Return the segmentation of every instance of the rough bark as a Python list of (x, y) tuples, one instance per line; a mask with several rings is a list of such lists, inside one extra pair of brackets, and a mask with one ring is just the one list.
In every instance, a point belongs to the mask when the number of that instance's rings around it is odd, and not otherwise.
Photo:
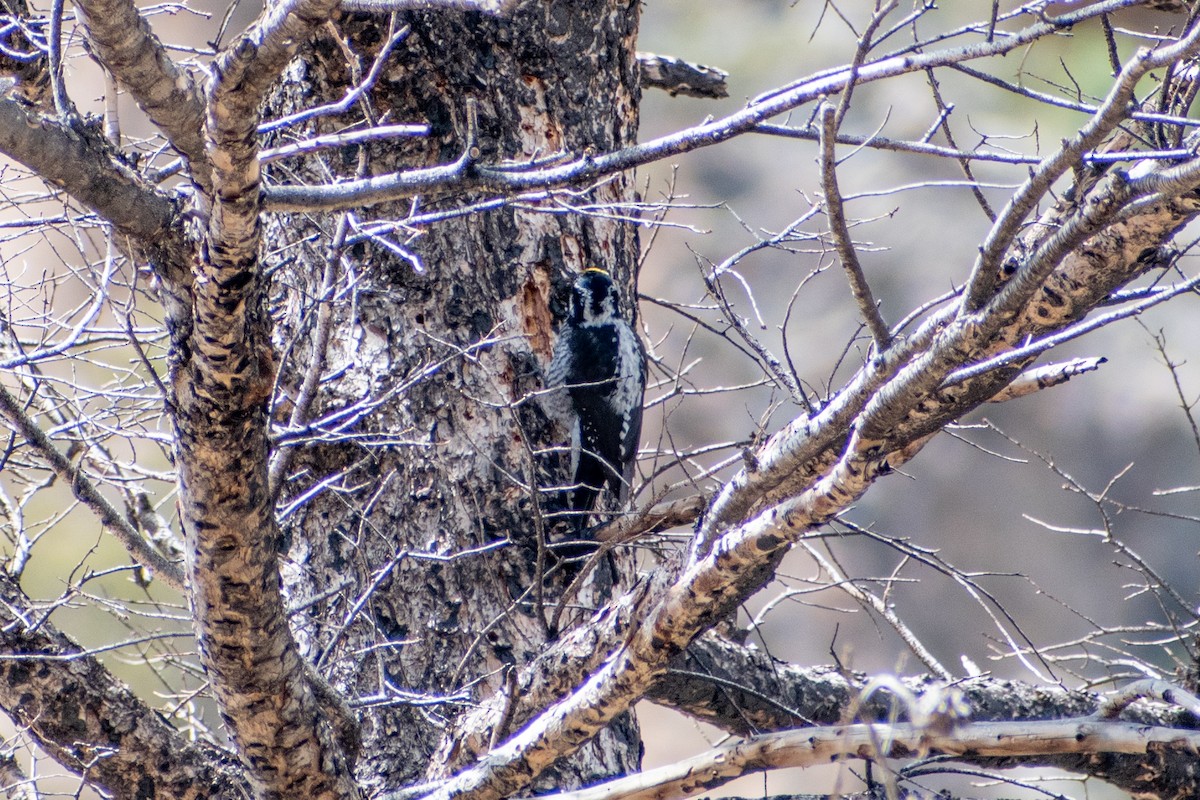
[[(431, 124), (428, 141), (358, 144), (277, 177), (323, 183), (452, 163), (465, 180), (433, 199), (372, 209), (393, 230), (364, 234), (362, 216), (273, 218), (262, 250), (258, 102), (297, 47), (333, 6), (315, 1), (278, 4), (218, 59), (203, 103), (214, 193), (196, 212), (204, 236), (189, 238), (172, 202), (144, 185), (99, 137), (0, 100), (0, 145), (105, 217), (157, 263), (172, 337), (171, 379), (182, 518), (190, 549), (188, 575), (202, 656), (252, 788), (259, 796), (352, 797), (352, 733), (339, 726), (340, 705), (301, 660), (305, 655), (361, 708), (363, 751), (356, 780), (371, 791), (454, 774), (431, 796), (497, 798), (540, 787), (588, 782), (637, 768), (638, 736), (626, 711), (646, 692), (741, 731), (768, 724), (779, 708), (755, 708), (748, 693), (725, 709), (681, 696), (697, 687), (670, 682), (673, 658), (763, 583), (791, 542), (842, 512), (878, 479), (914, 456), (942, 425), (1001, 393), (1025, 363), (954, 381), (956, 371), (1076, 322), (1117, 287), (1157, 266), (1158, 247), (1200, 210), (1190, 165), (1150, 186), (1114, 173), (1031, 224), (969, 314), (937, 314), (908, 341), (871, 362), (828, 407), (793, 423), (746, 459), (750, 465), (713, 504), (691, 558), (641, 584), (579, 625), (609, 595), (598, 580), (561, 616), (562, 582), (539, 574), (551, 568), (541, 510), (564, 475), (555, 445), (564, 441), (535, 399), (566, 284), (582, 268), (600, 264), (632, 289), (639, 243), (624, 206), (637, 197), (625, 173), (580, 191), (591, 213), (557, 214), (507, 207), (446, 220), (403, 242), (405, 216), (487, 199), (479, 171), (560, 155), (585, 168), (540, 185), (556, 185), (730, 138), (810, 98), (819, 86), (781, 94), (719, 123), (630, 152), (637, 130), (636, 3), (523, 2), (504, 19), (469, 11), (408, 12), (404, 58), (390, 63), (367, 101), (338, 117), (313, 122), (314, 132), (411, 115)], [(341, 96), (388, 36), (379, 20), (341, 17), (293, 67), (271, 109), (287, 112)], [(1089, 756), (1065, 765), (1135, 786), (1194, 787), (1189, 764), (1173, 751), (1158, 762)], [(128, 78), (163, 54), (122, 4), (133, 38), (128, 59), (93, 19), (99, 54)], [(123, 738), (113, 777), (145, 778), (136, 769), (171, 737), (153, 725), (142, 738)], [(47, 712), (39, 737), (74, 770), (93, 767), (70, 748), (73, 732)], [(36, 686), (10, 670), (9, 680), (43, 695), (68, 685), (46, 658), (48, 683)], [(898, 57), (856, 74), (866, 81), (913, 69), (913, 61)], [(111, 720), (141, 711), (102, 689)], [(1162, 190), (1169, 177), (1180, 185), (1121, 217), (1123, 203)], [(280, 481), (267, 468), (272, 447), (293, 450), (291, 461), (276, 456)], [(1029, 38), (1071, 24), (1061, 18), (1030, 27)], [(1099, 115), (1095, 131), (1074, 149), (1094, 146), (1108, 119)], [(304, 616), (294, 636), (284, 597)], [(150, 64), (150, 82), (162, 85), (171, 71)], [(845, 87), (853, 71), (829, 77), (825, 89)], [(575, 761), (555, 772), (550, 765), (578, 749)], [(921, 54), (931, 68), (951, 56)]]
[(29, 167), (50, 185), (67, 190), (74, 199), (113, 224), (120, 233), (132, 240), (134, 251), (162, 269), (169, 270), (175, 280), (182, 280), (180, 273), (191, 251), (178, 223), (178, 211), (173, 199), (153, 190), (134, 171), (96, 129), (85, 127), (79, 120), (63, 122), (45, 117), (25, 108), (17, 99), (0, 99), (0, 151)]
[[(829, 726), (844, 723), (848, 709), (856, 709), (855, 720), (882, 722), (913, 719), (913, 709), (893, 691), (876, 691), (864, 698), (861, 693), (872, 684), (871, 677), (862, 673), (841, 671), (831, 667), (804, 667), (779, 661), (759, 650), (730, 641), (710, 631), (672, 661), (671, 667), (649, 692), (647, 698), (741, 736), (808, 726)], [(1041, 765), (1099, 777), (1134, 794), (1162, 792), (1164, 797), (1187, 798), (1200, 791), (1200, 775), (1194, 755), (1188, 748), (1156, 746), (1143, 753), (1128, 754), (1055, 751), (1051, 749), (1032, 757), (988, 757), (970, 752), (961, 760), (988, 769)], [(971, 722), (1063, 720), (1087, 718), (1100, 710), (1103, 699), (1099, 694), (981, 676), (956, 682)], [(1196, 717), (1181, 708), (1157, 703), (1141, 703), (1124, 711), (1124, 718), (1135, 724), (1195, 731), (1200, 725)], [(926, 676), (898, 680), (913, 697), (945, 687), (945, 683)]]
[[(909, 723), (855, 724), (793, 730), (759, 736), (652, 770), (601, 785), (555, 796), (553, 800), (608, 800), (614, 796), (629, 800), (678, 800), (709, 791), (750, 773), (796, 767), (813, 767), (850, 759), (877, 761), (885, 758), (911, 760), (949, 756), (962, 760), (1044, 760), (1048, 754), (1081, 754), (1084, 759), (1146, 753), (1173, 754), (1180, 770), (1189, 775), (1200, 772), (1195, 763), (1200, 734), (1111, 721), (1069, 720), (991, 723), (963, 723), (938, 727)], [(1176, 800), (1194, 796), (1195, 777), (1185, 791), (1165, 793), (1160, 786), (1156, 796)]]
[[(601, 264), (629, 288), (638, 250), (634, 226), (605, 217), (501, 210), (441, 224), (407, 247), (421, 268), (366, 242), (344, 250), (337, 269), (354, 287), (332, 306), (334, 334), (324, 352), (313, 353), (306, 318), (286, 314), (280, 329), (284, 386), (299, 387), (308, 368), (339, 378), (325, 385), (310, 418), (366, 401), (372, 404), (350, 436), (326, 429), (297, 454), (281, 497), (284, 505), (330, 475), (340, 475), (333, 488), (303, 504), (286, 522), (285, 581), (297, 603), (345, 582), (347, 590), (312, 605), (299, 631), (307, 653), (353, 697), (384, 697), (383, 704), (362, 714), (364, 755), (359, 772), (367, 786), (394, 787), (421, 778), (460, 703), (505, 693), (509, 670), (527, 665), (552, 637), (548, 625), (559, 584), (551, 583), (542, 608), (536, 595), (540, 497), (536, 488), (562, 481), (557, 455), (540, 452), (563, 440), (533, 399), (572, 274)], [(430, 121), (434, 134), (427, 143), (371, 145), (349, 155), (341, 166), (350, 175), (455, 161), (467, 145), (467, 103), (478, 107), (477, 157), (483, 161), (524, 160), (559, 152), (601, 152), (631, 144), (637, 131), (636, 3), (527, 2), (505, 20), (474, 13), (409, 14), (405, 58), (390, 68), (372, 96), (373, 114)], [(321, 86), (333, 100), (352, 76), (341, 47), (321, 37), (306, 70), (291, 74), (278, 108), (284, 112), (316, 102), (306, 87)], [(635, 769), (640, 747), (628, 716), (553, 783), (587, 781)], [(275, 299), (298, 312), (321, 293), (325, 249), (305, 247)], [(348, 16), (338, 27), (350, 50), (369, 64), (383, 35), (377, 20)], [(336, 229), (335, 221), (290, 218), (270, 227), (269, 239), (277, 244)], [(621, 176), (586, 193), (585, 202), (616, 205), (634, 199), (630, 180)], [(378, 216), (403, 219), (410, 206), (379, 208)]]
[(211, 188), (208, 166), (204, 157), (204, 140), (202, 134), (204, 108), (199, 90), (190, 76), (173, 61), (134, 4), (128, 0), (80, 0), (76, 5), (94, 56), (136, 99), (139, 105), (175, 148), (190, 164), (189, 175), (205, 190)]
[[(540, 765), (585, 739), (635, 702), (664, 670), (669, 659), (756, 589), (767, 576), (761, 570), (806, 532), (824, 524), (846, 509), (876, 481), (915, 456), (940, 427), (991, 398), (1019, 373), (1019, 368), (1004, 368), (974, 381), (941, 385), (951, 372), (1007, 348), (1025, 334), (1041, 335), (1061, 329), (1087, 311), (1088, 305), (1059, 302), (1058, 287), (1068, 280), (1078, 296), (1093, 304), (1154, 265), (1144, 256), (1196, 215), (1200, 203), (1194, 195), (1161, 197), (1139, 205), (1137, 214), (1117, 214), (1131, 197), (1119, 173), (1054, 211), (1061, 223), (1054, 228), (1037, 227), (1025, 244), (1031, 251), (978, 315), (936, 314), (904, 345), (893, 348), (864, 367), (840, 402), (833, 403), (812, 419), (802, 419), (773, 439), (753, 460), (755, 481), (768, 453), (775, 457), (798, 445), (813, 447), (806, 458), (774, 463), (776, 488), (761, 483), (757, 494), (740, 498), (746, 504), (737, 526), (720, 534), (721, 517), (737, 505), (741, 486), (732, 482), (700, 528), (694, 551), (673, 584), (660, 576), (634, 615), (634, 629), (607, 628), (612, 638), (599, 648), (613, 652), (573, 695), (545, 708), (521, 732), (474, 767), (461, 771), (434, 796), (441, 798), (498, 798), (517, 790)], [(553, 652), (521, 678), (551, 686), (576, 669)], [(470, 728), (496, 718), (498, 702), (471, 713)], [(845, 425), (829, 425), (848, 405), (853, 409)], [(542, 696), (542, 686), (533, 686), (529, 695)]]
[(247, 788), (232, 755), (206, 744), (189, 741), (90, 655), (54, 627), (4, 572), (0, 575), (0, 703), (18, 724), (30, 732), (44, 749), (65, 767), (88, 777), (92, 783), (116, 798), (168, 800), (243, 799)]

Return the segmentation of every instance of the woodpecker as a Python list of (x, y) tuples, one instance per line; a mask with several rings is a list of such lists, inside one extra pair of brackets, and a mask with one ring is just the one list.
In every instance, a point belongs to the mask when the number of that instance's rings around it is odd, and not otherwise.
[(577, 528), (583, 529), (601, 491), (606, 485), (623, 505), (628, 499), (640, 437), (646, 373), (645, 351), (637, 334), (620, 312), (619, 293), (608, 272), (593, 267), (583, 272), (574, 282), (570, 296), (569, 313), (558, 335), (547, 377), (547, 408), (571, 433), (571, 486), (566, 495), (565, 510), (575, 513)]

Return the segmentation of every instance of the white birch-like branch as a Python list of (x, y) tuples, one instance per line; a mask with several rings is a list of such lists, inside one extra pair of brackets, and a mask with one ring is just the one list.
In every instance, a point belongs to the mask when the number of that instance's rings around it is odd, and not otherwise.
[[(1052, 225), (1038, 226), (1020, 244), (1026, 254), (1013, 278), (978, 311), (965, 314), (951, 308), (933, 316), (907, 340), (868, 363), (845, 391), (815, 417), (798, 419), (757, 453), (745, 484), (728, 485), (702, 524), (698, 541), (678, 578), (663, 590), (660, 576), (646, 591), (636, 626), (616, 644), (613, 654), (570, 694), (531, 720), (517, 735), (444, 784), (431, 798), (493, 800), (510, 795), (556, 759), (569, 753), (639, 698), (666, 667), (667, 661), (758, 586), (762, 567), (809, 531), (834, 519), (880, 478), (910, 460), (943, 425), (998, 393), (1017, 371), (985, 377), (975, 394), (970, 386), (942, 391), (942, 381), (957, 368), (1037, 333), (1058, 330), (1147, 268), (1140, 254), (1156, 246), (1198, 211), (1197, 201), (1162, 202), (1138, 217), (1120, 215), (1126, 205), (1135, 200), (1127, 182), (1117, 175), (1096, 185)], [(1194, 29), (1183, 47), (1167, 47), (1176, 57), (1195, 48), (1198, 38)], [(1091, 127), (1107, 125), (1110, 108), (1106, 104)], [(1134, 62), (1138, 65), (1154, 60), (1141, 53)], [(756, 477), (770, 470), (770, 484)]]
[(806, 768), (848, 759), (876, 760), (936, 755), (1007, 758), (1035, 756), (1049, 753), (1144, 754), (1155, 748), (1195, 753), (1200, 750), (1200, 732), (1148, 726), (1133, 723), (1090, 720), (1040, 721), (967, 723), (946, 731), (910, 724), (862, 724), (789, 730), (755, 737), (667, 765), (576, 791), (540, 796), (551, 800), (678, 800), (707, 792), (744, 775), (773, 769)]
[(72, 123), (40, 116), (15, 99), (0, 97), (0, 151), (31, 169), (48, 183), (65, 191), (83, 205), (114, 225), (120, 233), (133, 238), (139, 246), (148, 250), (155, 266), (170, 268), (173, 263), (187, 260), (180, 255), (188, 250), (176, 225), (177, 210), (172, 200), (148, 186), (122, 161), (103, 137)]
[(344, 182), (335, 185), (270, 187), (264, 192), (267, 209), (286, 211), (340, 210), (354, 206), (365, 206), (424, 194), (455, 193), (486, 190), (501, 193), (524, 192), (593, 181), (605, 176), (720, 143), (752, 131), (774, 117), (825, 96), (843, 91), (851, 80), (860, 84), (971, 60), (1005, 54), (1055, 32), (1138, 3), (1134, 0), (1110, 0), (1057, 16), (1047, 16), (1035, 24), (993, 41), (926, 53), (897, 55), (869, 62), (856, 69), (845, 68), (821, 74), (754, 102), (742, 111), (612, 153), (583, 158), (546, 168), (513, 169), (477, 164), (452, 164)]
[(998, 403), (1030, 395), (1036, 392), (1065, 383), (1075, 376), (1096, 370), (1105, 362), (1105, 357), (1077, 358), (1066, 362), (1045, 365), (1028, 369), (1023, 372), (1000, 392), (990, 398), (989, 402)]

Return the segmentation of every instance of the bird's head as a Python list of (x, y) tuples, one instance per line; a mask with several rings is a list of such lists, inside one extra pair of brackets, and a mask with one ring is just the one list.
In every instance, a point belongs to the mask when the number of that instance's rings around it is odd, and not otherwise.
[(576, 324), (583, 324), (603, 322), (618, 316), (619, 293), (609, 274), (604, 270), (597, 268), (591, 268), (584, 271), (576, 280), (572, 288), (570, 303), (570, 320)]

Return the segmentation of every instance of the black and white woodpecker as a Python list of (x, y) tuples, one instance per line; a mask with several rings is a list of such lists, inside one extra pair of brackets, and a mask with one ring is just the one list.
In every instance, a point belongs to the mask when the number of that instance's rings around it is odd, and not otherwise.
[(601, 491), (606, 485), (623, 505), (627, 501), (635, 465), (642, 424), (642, 408), (646, 377), (646, 359), (643, 345), (633, 328), (620, 312), (619, 293), (609, 273), (595, 267), (582, 272), (571, 288), (569, 314), (558, 334), (547, 376), (547, 410), (571, 432), (571, 482), (564, 508), (575, 515), (577, 528), (583, 529)]

